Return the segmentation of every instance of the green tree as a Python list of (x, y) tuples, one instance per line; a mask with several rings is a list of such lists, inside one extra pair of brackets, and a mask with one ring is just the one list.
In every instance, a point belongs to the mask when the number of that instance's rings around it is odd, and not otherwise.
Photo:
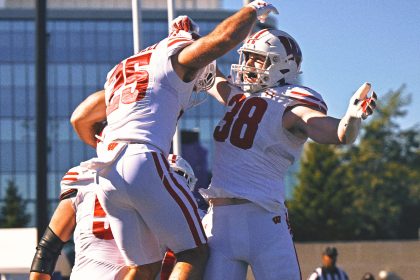
[(418, 170), (420, 166), (420, 132), (417, 126), (403, 130), (395, 120), (406, 115), (405, 106), (410, 103), (410, 96), (403, 96), (403, 87), (395, 91), (381, 97), (377, 110), (372, 118), (364, 127), (358, 143), (349, 147), (327, 146), (310, 143), (306, 147), (300, 170), (297, 176), (298, 180), (293, 199), (290, 203), (290, 214), (292, 225), (296, 231), (295, 236), (297, 240), (351, 240), (409, 238), (416, 238), (420, 222), (420, 174)]
[(348, 196), (343, 188), (339, 186), (341, 181), (343, 171), (340, 167), (340, 151), (334, 145), (321, 145), (316, 143), (310, 142), (305, 147), (304, 155), (301, 162), (301, 168), (297, 175), (297, 185), (294, 190), (294, 199), (289, 202), (289, 208), (292, 226), (294, 231), (294, 235), (297, 240), (332, 240), (337, 238), (337, 228), (345, 215), (345, 208), (343, 204), (349, 205)]
[(30, 220), (30, 215), (26, 213), (26, 204), (23, 199), (19, 196), (17, 186), (13, 181), (9, 181), (4, 201), (4, 205), (1, 209), (0, 222), (0, 227), (4, 228), (8, 228), (25, 227)]
[(397, 118), (404, 117), (407, 112), (403, 108), (411, 102), (410, 96), (403, 96), (404, 86), (396, 91), (389, 93), (382, 97), (374, 116), (370, 122), (364, 127), (364, 132), (358, 145), (351, 148), (345, 156), (349, 160), (348, 171), (353, 176), (348, 176), (347, 181), (354, 195), (353, 208), (354, 219), (358, 221), (354, 233), (354, 239), (378, 239), (411, 238), (417, 237), (417, 229), (420, 225), (420, 215), (412, 215), (413, 210), (419, 210), (420, 202), (419, 189), (420, 175), (418, 171), (420, 160), (420, 132), (418, 126), (402, 129), (396, 121)]

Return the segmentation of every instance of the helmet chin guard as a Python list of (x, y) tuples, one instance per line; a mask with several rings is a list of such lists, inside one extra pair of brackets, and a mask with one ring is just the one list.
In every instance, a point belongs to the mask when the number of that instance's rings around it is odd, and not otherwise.
[[(249, 37), (238, 51), (240, 55), (238, 64), (232, 64), (231, 71), (232, 82), (247, 92), (256, 92), (266, 88), (284, 84), (291, 84), (295, 83), (300, 72), (300, 68), (302, 60), (302, 56), (300, 48), (294, 38), (285, 32), (278, 30), (263, 29), (255, 33)], [(252, 53), (264, 56), (265, 58), (263, 69), (252, 67), (246, 65), (249, 53)], [(245, 79), (252, 76), (253, 80)]]

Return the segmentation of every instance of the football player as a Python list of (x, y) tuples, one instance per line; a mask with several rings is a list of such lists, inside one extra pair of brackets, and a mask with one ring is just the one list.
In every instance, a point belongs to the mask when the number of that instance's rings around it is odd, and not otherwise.
[(287, 210), (285, 206), (285, 195), (284, 178), (289, 167), (300, 157), (303, 145), (309, 139), (322, 144), (352, 144), (357, 137), (362, 120), (371, 115), (375, 107), (376, 96), (369, 83), (364, 83), (351, 98), (345, 115), (340, 119), (327, 115), (327, 106), (320, 94), (309, 88), (296, 84), (302, 61), (301, 50), (295, 39), (287, 33), (279, 30), (263, 29), (250, 36), (239, 50), (240, 55), (239, 63), (231, 66), (232, 83), (219, 74), (210, 93), (220, 95), (226, 104), (226, 113), (215, 129), (213, 134), (215, 150), (210, 188), (199, 191), (209, 201), (210, 207), (203, 221), (211, 253), (205, 272), (204, 280), (229, 279), (246, 279), (247, 267), (250, 265), (256, 279), (301, 279), (299, 265), (289, 228)]
[[(194, 173), (193, 169), (189, 163), (179, 155), (171, 154), (168, 157), (169, 164), (173, 172), (185, 179), (190, 190), (193, 191), (195, 187), (197, 180)], [(160, 275), (160, 280), (168, 280), (176, 262), (176, 257), (173, 251), (167, 248), (162, 264)], [(201, 218), (205, 215), (204, 210), (198, 209)]]
[[(81, 166), (77, 166), (69, 170), (62, 179), (61, 184), (60, 202), (41, 241), (38, 246), (31, 269), (30, 280), (49, 280), (54, 270), (56, 262), (63, 246), (71, 237), (74, 232), (75, 254), (75, 262), (71, 274), (71, 279), (101, 279), (108, 280), (132, 278), (124, 278), (128, 270), (116, 244), (106, 214), (96, 196), (97, 182), (97, 171)], [(189, 187), (193, 188), (197, 180), (189, 163), (179, 156), (171, 154), (168, 159), (175, 177), (180, 181), (185, 180)], [(167, 280), (175, 262), (175, 257), (169, 249), (162, 264), (161, 280)], [(98, 143), (98, 154), (102, 153)]]
[(38, 245), (31, 268), (30, 280), (42, 279), (50, 279), (55, 267), (56, 262), (63, 246), (71, 237), (74, 232), (75, 254), (75, 262), (71, 274), (71, 279), (122, 279), (128, 269), (117, 247), (105, 213), (96, 196), (97, 180), (97, 171), (78, 166), (71, 169), (66, 173), (61, 182), (61, 188), (60, 201), (44, 234)]
[(100, 190), (97, 194), (100, 202), (108, 215), (116, 242), (133, 275), (149, 271), (152, 276), (158, 272), (162, 258), (159, 244), (172, 249), (178, 258), (172, 275), (178, 279), (202, 279), (202, 275), (208, 255), (207, 241), (194, 199), (186, 184), (181, 183), (171, 174), (167, 158), (178, 119), (190, 105), (190, 99), (193, 90), (199, 91), (208, 86), (214, 78), (214, 66), (212, 62), (232, 49), (247, 36), (257, 19), (264, 20), (269, 13), (278, 11), (271, 5), (263, 1), (253, 1), (218, 25), (211, 33), (198, 39), (194, 38), (193, 26), (190, 21), (186, 20), (165, 39), (120, 62), (108, 74), (104, 90), (92, 95), (76, 109), (72, 117), (72, 124), (82, 140), (95, 147), (93, 125), (106, 118), (109, 130), (106, 136), (109, 140), (127, 143), (126, 147), (115, 160), (105, 162), (110, 164), (100, 171)]

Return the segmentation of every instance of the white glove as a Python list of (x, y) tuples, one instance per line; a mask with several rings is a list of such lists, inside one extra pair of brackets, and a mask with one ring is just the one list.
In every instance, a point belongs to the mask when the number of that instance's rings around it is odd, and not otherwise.
[(272, 12), (275, 14), (279, 14), (277, 9), (271, 4), (267, 2), (259, 0), (256, 0), (246, 5), (247, 7), (251, 7), (255, 9), (256, 11), (258, 20), (262, 23), (264, 23), (270, 12)]
[(199, 34), (199, 27), (192, 19), (185, 15), (181, 15), (171, 21), (169, 33), (171, 33), (178, 30), (183, 30), (190, 33), (194, 33)]
[(355, 93), (350, 100), (346, 115), (350, 117), (357, 118), (365, 119), (372, 114), (376, 106), (377, 94), (373, 91), (371, 97), (366, 97), (371, 89), (371, 85), (368, 83), (364, 83)]

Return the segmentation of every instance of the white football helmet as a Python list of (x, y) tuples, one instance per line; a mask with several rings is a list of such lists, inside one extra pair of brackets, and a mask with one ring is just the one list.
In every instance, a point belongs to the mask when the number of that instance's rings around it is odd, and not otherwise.
[(211, 88), (211, 87), (214, 83), (216, 75), (216, 61), (214, 60), (201, 70), (200, 71), (196, 80), (194, 87), (194, 91), (198, 92), (201, 91), (206, 91)]
[[(231, 71), (232, 82), (240, 87), (245, 91), (253, 93), (262, 89), (284, 84), (291, 84), (295, 83), (300, 70), (302, 59), (302, 54), (299, 46), (293, 37), (283, 31), (271, 29), (264, 29), (255, 33), (249, 37), (238, 51), (240, 55), (239, 64), (232, 64)], [(265, 56), (265, 61), (262, 69), (246, 66), (249, 52)], [(256, 78), (254, 82), (250, 82), (246, 77)]]
[(185, 178), (187, 182), (187, 184), (191, 191), (193, 191), (195, 187), (197, 180), (197, 179), (191, 166), (187, 161), (180, 156), (173, 154), (169, 154), (168, 159), (171, 169), (176, 173), (181, 176)]
[(199, 72), (194, 85), (193, 92), (190, 98), (187, 108), (188, 109), (201, 104), (207, 99), (208, 95), (206, 92), (208, 90), (212, 87), (215, 81), (216, 75), (216, 61), (212, 61), (212, 62), (202, 69)]

